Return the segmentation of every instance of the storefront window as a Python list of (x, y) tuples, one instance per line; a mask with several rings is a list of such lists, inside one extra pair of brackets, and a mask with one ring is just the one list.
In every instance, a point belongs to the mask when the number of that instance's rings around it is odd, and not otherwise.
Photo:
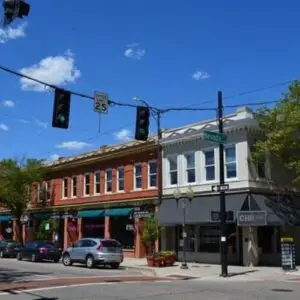
[(263, 227), (258, 227), (258, 247), (262, 248), (262, 253), (280, 253), (280, 228), (278, 227), (267, 226)]
[(118, 217), (110, 217), (110, 226), (111, 238), (118, 240), (122, 245), (124, 249), (134, 249), (134, 240), (135, 232), (134, 223), (134, 219), (127, 216), (120, 216)]
[(104, 218), (83, 218), (82, 221), (82, 237), (97, 238), (103, 238), (104, 236)]
[[(186, 245), (185, 250), (191, 252), (195, 252), (196, 239), (195, 226), (196, 225), (186, 225), (186, 231), (187, 235), (186, 240)], [(183, 241), (184, 241), (183, 237), (183, 233), (182, 226), (180, 226), (179, 229), (179, 251), (183, 251)]]

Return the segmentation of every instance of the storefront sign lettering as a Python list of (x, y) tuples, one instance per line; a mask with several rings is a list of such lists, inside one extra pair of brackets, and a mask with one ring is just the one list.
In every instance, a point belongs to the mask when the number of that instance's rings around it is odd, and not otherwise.
[(267, 223), (267, 215), (265, 211), (238, 211), (237, 214), (237, 225), (240, 226), (265, 226)]

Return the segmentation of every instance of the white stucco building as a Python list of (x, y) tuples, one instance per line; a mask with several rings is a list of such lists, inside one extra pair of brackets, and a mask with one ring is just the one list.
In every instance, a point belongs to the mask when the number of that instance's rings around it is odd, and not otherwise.
[[(300, 251), (300, 229), (295, 225), (300, 225), (300, 199), (296, 190), (290, 187), (292, 175), (287, 171), (275, 165), (266, 159), (264, 164), (256, 166), (249, 161), (252, 145), (261, 135), (257, 123), (251, 110), (242, 106), (235, 113), (224, 117), (224, 132), (227, 136), (224, 152), (225, 174), (225, 183), (229, 185), (229, 189), (226, 193), (226, 210), (232, 214), (228, 221), (228, 261), (233, 264), (256, 265), (280, 265), (280, 236), (295, 236), (297, 258), (299, 263)], [(163, 198), (158, 215), (161, 224), (165, 226), (161, 241), (163, 250), (175, 250), (180, 258), (182, 254), (182, 227), (183, 215), (182, 202), (186, 201), (186, 230), (188, 234), (186, 249), (188, 260), (210, 263), (219, 263), (220, 259), (219, 248), (220, 239), (217, 215), (220, 209), (219, 194), (212, 192), (212, 186), (219, 183), (219, 157), (218, 144), (203, 139), (203, 131), (218, 131), (216, 120), (208, 120), (164, 132), (162, 143), (163, 151)], [(195, 195), (191, 201), (187, 200), (186, 193), (191, 187)], [(182, 196), (179, 201), (174, 198), (174, 191), (179, 188)], [(253, 219), (251, 224), (246, 222), (244, 211)], [(240, 216), (240, 222), (236, 221)]]

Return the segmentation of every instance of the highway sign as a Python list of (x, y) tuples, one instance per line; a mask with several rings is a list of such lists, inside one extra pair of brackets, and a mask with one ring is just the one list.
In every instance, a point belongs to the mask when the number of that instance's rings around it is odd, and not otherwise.
[(216, 132), (208, 131), (204, 131), (203, 135), (205, 140), (211, 141), (214, 142), (221, 144), (223, 144), (227, 142), (227, 136), (224, 134), (223, 134)]
[(108, 98), (109, 98), (108, 94), (100, 92), (95, 92), (94, 95), (94, 111), (100, 113), (108, 113), (109, 102)]
[(213, 192), (228, 191), (229, 189), (229, 184), (225, 184), (221, 185), (212, 185), (211, 187), (211, 191)]

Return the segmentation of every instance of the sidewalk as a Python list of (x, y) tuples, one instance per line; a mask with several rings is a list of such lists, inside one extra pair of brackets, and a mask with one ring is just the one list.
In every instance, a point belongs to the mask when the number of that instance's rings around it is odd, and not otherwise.
[(220, 277), (220, 265), (193, 263), (188, 263), (189, 269), (185, 270), (180, 268), (181, 262), (176, 262), (174, 266), (170, 267), (155, 268), (149, 267), (148, 268), (146, 259), (125, 258), (122, 266), (126, 268), (132, 268), (140, 270), (144, 275), (151, 276), (179, 278), (203, 280), (229, 280), (233, 281), (236, 280), (249, 281), (272, 280), (278, 280), (282, 281), (291, 280), (300, 280), (300, 267), (298, 267), (296, 271), (285, 272), (279, 267), (256, 267), (234, 266), (229, 266), (228, 269), (229, 276), (226, 278)]

